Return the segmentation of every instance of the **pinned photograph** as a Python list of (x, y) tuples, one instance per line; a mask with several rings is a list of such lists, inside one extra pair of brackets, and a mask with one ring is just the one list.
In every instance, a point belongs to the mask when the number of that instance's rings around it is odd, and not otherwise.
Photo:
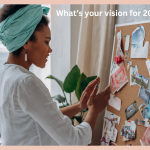
[(140, 74), (138, 72), (136, 75), (135, 83), (136, 83), (142, 87), (146, 89), (148, 84), (148, 79)]
[(117, 68), (119, 69), (115, 69), (111, 75), (111, 80), (110, 81), (111, 83), (111, 87), (113, 94), (117, 91), (119, 91), (128, 81), (128, 80), (125, 68), (123, 63)]
[(121, 34), (121, 30), (117, 32), (117, 45), (116, 56), (121, 55), (119, 56), (124, 57), (123, 50), (122, 52), (121, 46), (121, 42), (122, 38)]
[(135, 138), (136, 125), (134, 121), (125, 121), (125, 125), (122, 126), (121, 131), (121, 136), (123, 137), (123, 141), (134, 140)]
[(117, 137), (117, 135), (118, 131), (115, 127), (116, 122), (118, 125), (120, 122), (120, 117), (106, 110), (104, 118), (103, 134), (102, 137), (101, 141), (101, 145), (109, 145), (110, 141), (110, 140), (115, 142)]
[(145, 102), (144, 102), (140, 105), (139, 110), (143, 119), (144, 120), (145, 120), (145, 116), (146, 108), (145, 110), (146, 104)]
[(118, 125), (120, 122), (120, 117), (106, 110), (104, 118), (104, 128), (107, 127), (108, 129), (108, 130), (112, 131), (113, 127), (115, 127), (116, 122)]
[(136, 64), (135, 66), (131, 66), (130, 69), (130, 86), (131, 86), (136, 84), (135, 79), (136, 81), (136, 75), (138, 72), (138, 68)]
[(114, 95), (110, 94), (110, 100), (109, 98), (108, 104), (117, 110), (120, 111), (121, 107), (121, 100), (117, 97)]
[(130, 140), (134, 140), (135, 138), (136, 125), (134, 121), (125, 121), (125, 137)]
[(148, 51), (149, 43), (150, 42), (146, 41), (144, 47), (143, 44), (145, 37), (145, 30), (143, 26), (139, 26), (133, 31), (132, 35), (131, 50), (131, 58), (148, 58)]
[(145, 88), (141, 87), (140, 88), (138, 96), (140, 98), (146, 103), (148, 103), (149, 102), (150, 94)]
[(126, 119), (128, 119), (126, 120), (130, 119), (136, 112), (137, 114), (138, 108), (136, 100), (128, 106), (125, 110)]
[(125, 126), (125, 137), (130, 140), (134, 140), (135, 138), (135, 131), (133, 127), (134, 126)]

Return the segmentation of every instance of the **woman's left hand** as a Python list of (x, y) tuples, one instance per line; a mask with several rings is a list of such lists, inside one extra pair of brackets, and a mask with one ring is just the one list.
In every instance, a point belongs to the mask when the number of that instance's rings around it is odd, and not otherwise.
[(94, 89), (94, 87), (97, 85), (95, 84), (99, 85), (100, 81), (100, 77), (97, 78), (89, 83), (85, 90), (83, 91), (81, 96), (79, 104), (80, 106), (81, 111), (87, 108), (87, 102), (89, 98), (89, 97)]

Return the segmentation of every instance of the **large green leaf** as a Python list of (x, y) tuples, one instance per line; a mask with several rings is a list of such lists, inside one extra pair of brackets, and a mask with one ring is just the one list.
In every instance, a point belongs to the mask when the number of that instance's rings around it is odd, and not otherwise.
[(76, 64), (68, 74), (66, 78), (65, 79), (63, 86), (65, 92), (69, 93), (73, 92), (76, 88), (78, 80), (80, 76), (80, 71), (77, 65)]
[(81, 85), (81, 83), (86, 79), (86, 75), (83, 73), (82, 73), (79, 78), (77, 84), (77, 86), (75, 90), (75, 93), (78, 99), (79, 102), (82, 92)]
[(81, 83), (81, 87), (82, 91), (83, 92), (89, 83), (90, 82), (98, 77), (96, 76), (90, 76), (92, 77), (88, 77)]
[(64, 83), (62, 81), (51, 75), (47, 77), (46, 78), (55, 80), (60, 86), (64, 92), (63, 85)]
[(62, 96), (58, 94), (59, 95), (57, 95), (53, 97), (52, 96), (53, 100), (59, 101), (58, 102), (60, 103), (65, 102), (66, 99)]

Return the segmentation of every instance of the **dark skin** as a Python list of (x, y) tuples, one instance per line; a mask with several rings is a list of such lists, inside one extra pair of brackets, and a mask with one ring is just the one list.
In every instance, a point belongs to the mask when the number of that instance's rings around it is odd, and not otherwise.
[[(88, 113), (85, 119), (84, 118), (84, 122), (88, 122), (91, 126), (92, 130), (93, 130), (99, 113), (107, 106), (110, 94), (110, 90), (109, 86), (103, 91), (99, 93), (96, 96), (96, 94), (98, 90), (98, 86), (100, 82), (100, 78), (98, 76), (98, 78), (90, 82), (89, 84), (83, 92), (81, 96), (81, 97), (80, 101), (76, 104), (60, 109), (62, 113), (70, 118), (71, 118), (79, 112), (87, 108), (88, 106), (89, 110)], [(13, 53), (10, 53), (8, 58), (7, 63), (11, 63), (19, 65), (29, 70), (30, 66), (33, 64), (37, 66), (37, 67), (44, 68), (47, 61), (47, 58), (52, 51), (52, 50), (49, 45), (49, 43), (51, 39), (51, 32), (48, 26), (44, 26), (42, 31), (36, 31), (35, 34), (37, 40), (38, 41), (34, 42), (28, 40), (26, 44), (23, 45), (23, 49), (24, 48), (20, 55), (20, 57), (16, 57), (11, 54)], [(27, 61), (25, 61), (25, 53), (27, 50)], [(97, 88), (96, 86), (97, 84)], [(86, 96), (85, 94), (86, 92)]]

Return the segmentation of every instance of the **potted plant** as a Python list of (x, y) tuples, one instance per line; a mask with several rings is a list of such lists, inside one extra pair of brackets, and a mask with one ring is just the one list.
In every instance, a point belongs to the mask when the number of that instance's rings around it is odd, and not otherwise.
[[(96, 78), (98, 77), (96, 76), (87, 77), (84, 73), (80, 73), (80, 70), (77, 65), (75, 65), (68, 74), (65, 79), (64, 82), (58, 79), (52, 75), (47, 76), (46, 78), (48, 79), (52, 79), (56, 81), (61, 88), (63, 93), (63, 96), (59, 94), (52, 97), (52, 98), (62, 104), (59, 108), (68, 107), (66, 106), (72, 105), (71, 97), (71, 93), (75, 91), (76, 96), (79, 102), (82, 93), (85, 89), (89, 83), (90, 82)], [(89, 109), (86, 109), (82, 111), (81, 110), (80, 115), (75, 115), (75, 116), (71, 118), (73, 126), (74, 124), (74, 119), (76, 119), (80, 124), (83, 120), (83, 114)], [(68, 102), (67, 98), (65, 93), (69, 93), (70, 95), (70, 102)]]

